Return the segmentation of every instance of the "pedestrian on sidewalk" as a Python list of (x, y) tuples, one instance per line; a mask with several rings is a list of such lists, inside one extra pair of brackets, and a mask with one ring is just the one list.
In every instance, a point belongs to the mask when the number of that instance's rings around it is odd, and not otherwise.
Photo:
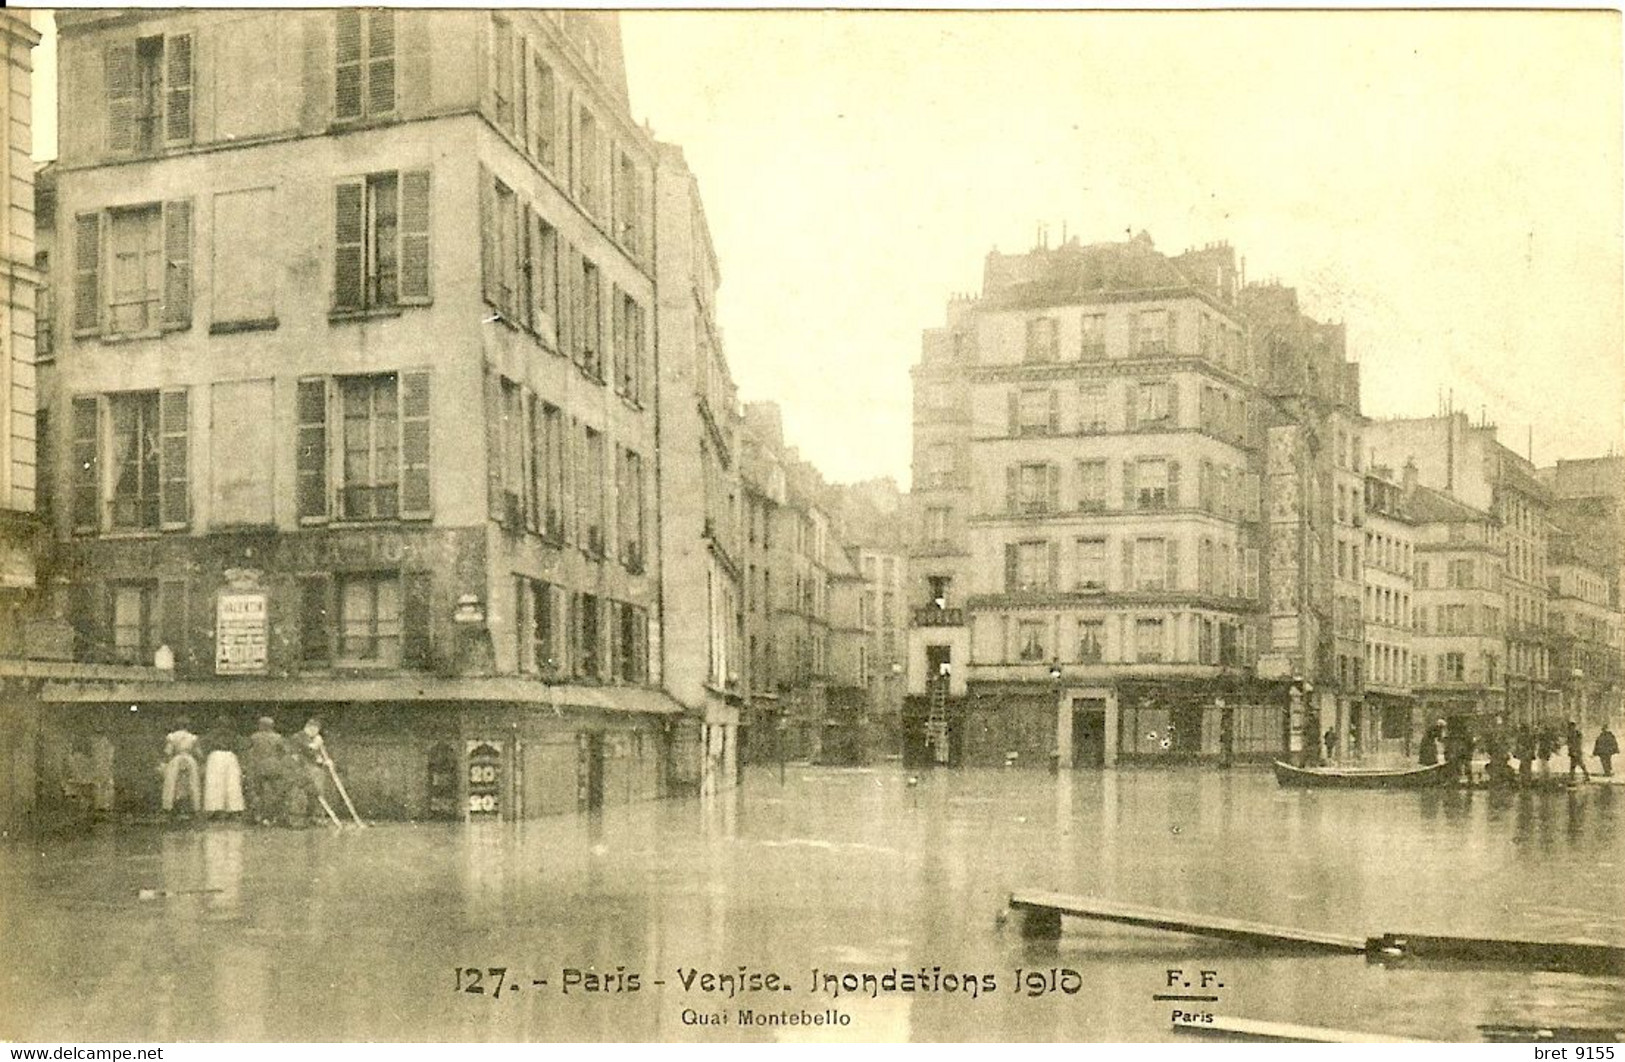
[(210, 729), (203, 742), (206, 753), (204, 761), (204, 794), (203, 809), (206, 816), (241, 814), (244, 808), (240, 762), (236, 752), (237, 736), (224, 722)]
[(1617, 739), (1605, 721), (1594, 743), (1593, 754), (1600, 760), (1602, 776), (1612, 776), (1612, 758), (1620, 752)]
[(286, 814), (284, 793), (288, 774), (289, 749), (286, 740), (276, 732), (274, 719), (266, 715), (258, 720), (256, 732), (250, 737), (247, 758), (247, 795), (250, 814), (260, 825), (269, 825), (274, 821), (283, 820)]
[(1569, 759), (1568, 776), (1572, 781), (1575, 770), (1579, 770), (1586, 781), (1590, 781), (1589, 771), (1584, 761), (1584, 746), (1583, 737), (1576, 722), (1571, 719), (1567, 724), (1565, 739)]
[(166, 735), (162, 773), (161, 808), (166, 813), (172, 813), (175, 809), (177, 790), (184, 780), (186, 788), (183, 792), (188, 799), (187, 815), (198, 814), (201, 809), (201, 785), (196, 754), (199, 740), (197, 735), (190, 731), (190, 721), (183, 717), (173, 731)]

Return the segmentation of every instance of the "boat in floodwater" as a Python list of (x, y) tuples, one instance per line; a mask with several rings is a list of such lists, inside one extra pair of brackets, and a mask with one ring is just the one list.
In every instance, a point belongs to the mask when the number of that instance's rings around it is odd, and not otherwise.
[(1305, 788), (1406, 789), (1428, 788), (1450, 784), (1454, 778), (1453, 765), (1443, 764), (1398, 768), (1374, 768), (1340, 767), (1310, 768), (1298, 767), (1279, 761), (1273, 761), (1277, 782), (1283, 787)]

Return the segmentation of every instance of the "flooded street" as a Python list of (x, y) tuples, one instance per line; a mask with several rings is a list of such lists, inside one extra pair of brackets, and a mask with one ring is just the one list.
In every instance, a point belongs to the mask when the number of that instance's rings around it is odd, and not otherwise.
[[(922, 774), (916, 787), (900, 769), (841, 770), (748, 768), (742, 788), (714, 801), (644, 803), (588, 817), (478, 827), (385, 825), (359, 831), (105, 827), (93, 836), (0, 852), (0, 948), (8, 957), (0, 1038), (28, 1040), (516, 1040), (597, 1039), (1168, 1040), (1167, 969), (1217, 970), (1215, 1013), (1436, 1039), (1476, 1040), (1479, 1023), (1601, 1024), (1625, 1010), (1621, 979), (1427, 964), (1380, 967), (1359, 957), (1271, 955), (1214, 941), (1068, 920), (1059, 945), (1026, 944), (999, 916), (1010, 890), (1035, 888), (1361, 936), (1387, 931), (1625, 942), (1625, 896), (1618, 787), (1594, 785), (1568, 793), (1282, 791), (1266, 771), (1169, 770), (1063, 774), (971, 770)], [(885, 973), (993, 975), (996, 990), (833, 997), (812, 991), (812, 971)], [(734, 972), (779, 972), (792, 990), (723, 995), (683, 989), (678, 968)], [(834, 1028), (739, 1027), (738, 1010), (845, 1013), (852, 1023)], [(637, 992), (563, 992), (564, 969), (640, 975)], [(1076, 970), (1075, 993), (1018, 994), (1017, 970)], [(466, 992), (472, 967), (491, 985), (490, 967), (505, 967), (501, 996)], [(687, 1018), (726, 1016), (728, 1025), (684, 1024)]]

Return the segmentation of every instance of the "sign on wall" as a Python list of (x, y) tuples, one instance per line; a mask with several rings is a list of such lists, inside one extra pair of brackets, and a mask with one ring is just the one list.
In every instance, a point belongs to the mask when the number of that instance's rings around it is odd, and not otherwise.
[(468, 809), (470, 816), (476, 818), (501, 817), (501, 779), (502, 742), (488, 742), (468, 741), (467, 746), (468, 780)]
[(216, 674), (260, 674), (266, 672), (268, 659), (268, 610), (266, 593), (259, 591), (222, 591), (217, 598), (216, 635)]

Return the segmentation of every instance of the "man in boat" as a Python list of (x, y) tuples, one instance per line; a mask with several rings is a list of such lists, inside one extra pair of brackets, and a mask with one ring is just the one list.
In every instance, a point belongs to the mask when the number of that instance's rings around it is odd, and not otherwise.
[(1599, 759), (1601, 766), (1601, 773), (1605, 776), (1612, 776), (1612, 759), (1614, 755), (1618, 754), (1619, 748), (1616, 737), (1605, 721), (1594, 743), (1593, 754)]
[(1444, 720), (1440, 719), (1425, 732), (1420, 743), (1418, 761), (1421, 766), (1433, 766), (1439, 763), (1440, 743), (1445, 727)]
[(1445, 761), (1452, 766), (1450, 772), (1453, 777), (1463, 781), (1471, 782), (1472, 778), (1471, 762), (1474, 745), (1472, 736), (1465, 726), (1458, 725), (1454, 730), (1449, 730), (1444, 739)]

